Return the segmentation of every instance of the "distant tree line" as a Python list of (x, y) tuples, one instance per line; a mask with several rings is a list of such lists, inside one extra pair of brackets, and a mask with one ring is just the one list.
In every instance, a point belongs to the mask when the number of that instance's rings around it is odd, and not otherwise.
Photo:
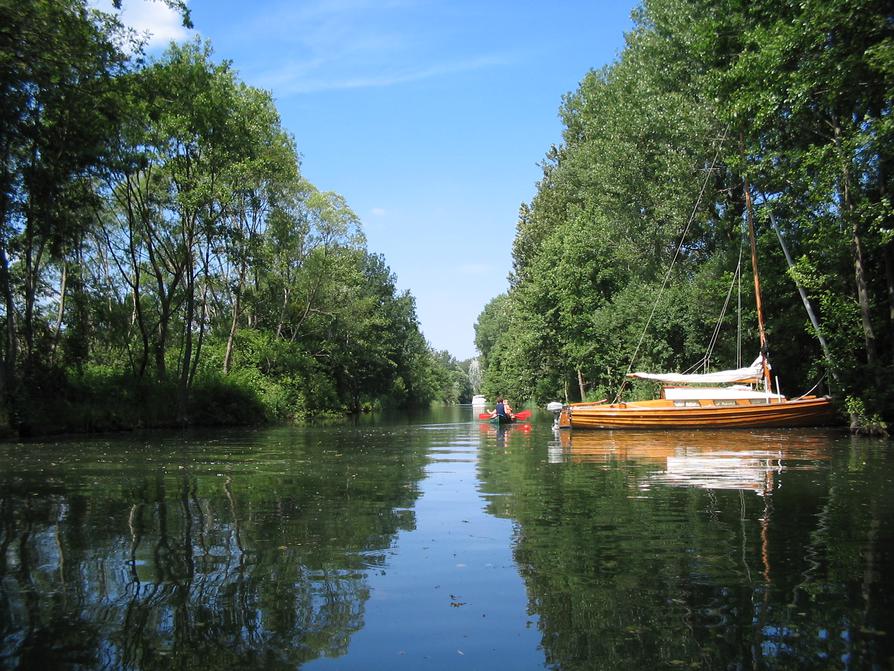
[[(772, 365), (790, 394), (807, 390), (821, 379), (852, 411), (892, 418), (894, 361), (894, 118), (894, 14), (890, 3), (873, 0), (761, 0), (745, 3), (723, 0), (643, 0), (618, 60), (589, 74), (562, 102), (563, 140), (547, 152), (535, 198), (521, 207), (515, 238), (509, 291), (489, 302), (476, 323), (476, 344), (482, 356), (486, 392), (539, 400), (614, 397), (630, 367), (682, 371), (694, 364), (715, 369), (749, 364), (758, 351), (750, 252), (745, 231), (746, 193), (753, 199), (760, 273)], [(825, 356), (797, 293), (803, 287), (819, 319), (830, 357)], [(627, 398), (655, 391), (637, 385), (624, 387)], [(791, 252), (793, 268), (788, 267), (773, 224)]]
[[(447, 354), (434, 352), (420, 333), (412, 295), (399, 291), (384, 258), (367, 250), (359, 219), (339, 194), (320, 192), (302, 176), (294, 138), (283, 128), (270, 94), (242, 83), (230, 63), (214, 61), (210, 45), (198, 41), (172, 46), (158, 59), (146, 60), (137, 39), (112, 16), (89, 8), (86, 0), (34, 0), (17, 3), (0, 0), (0, 253), (0, 423), (8, 431), (77, 430), (167, 424), (255, 422), (388, 405), (409, 406), (470, 395), (459, 376), (459, 364)], [(183, 3), (167, 2), (185, 13)]]

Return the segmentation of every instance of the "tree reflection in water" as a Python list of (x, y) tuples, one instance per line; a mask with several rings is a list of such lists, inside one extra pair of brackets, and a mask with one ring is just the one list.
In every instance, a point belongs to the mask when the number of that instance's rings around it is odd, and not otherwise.
[(287, 430), (193, 440), (0, 447), (0, 666), (36, 668), (383, 667), (414, 669), (427, 664), (471, 668), (515, 662), (514, 668), (592, 669), (689, 668), (886, 668), (894, 654), (894, 603), (890, 577), (894, 559), (894, 455), (887, 444), (827, 432), (619, 433), (553, 434), (548, 425), (495, 429), (439, 420), (363, 429)]
[(326, 445), (307, 434), (296, 442), (295, 434), (273, 432), (262, 447), (208, 445), (198, 441), (135, 449), (133, 445), (24, 446), (17, 449), (18, 464), (0, 473), (0, 632), (0, 666), (44, 669), (75, 666), (102, 668), (245, 668), (295, 668), (311, 658), (344, 654), (351, 635), (363, 626), (368, 571), (379, 564), (396, 531), (413, 527), (412, 505), (424, 467), (413, 451), (392, 449), (386, 434), (361, 446), (350, 445), (351, 433), (329, 432)]
[(888, 573), (894, 563), (894, 492), (889, 485), (894, 466), (886, 446), (829, 432), (673, 432), (563, 431), (549, 445), (546, 459), (535, 450), (486, 450), (480, 459), (483, 489), (493, 495), (489, 511), (515, 520), (518, 526), (514, 555), (528, 589), (531, 612), (538, 614), (547, 663), (561, 669), (712, 668), (869, 668), (887, 665), (894, 654), (894, 613)]

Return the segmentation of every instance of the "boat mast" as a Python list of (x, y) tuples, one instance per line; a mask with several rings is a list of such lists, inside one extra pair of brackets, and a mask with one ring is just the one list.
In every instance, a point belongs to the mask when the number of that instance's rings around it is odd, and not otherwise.
[[(759, 332), (760, 348), (764, 378), (765, 390), (772, 390), (768, 360), (768, 348), (764, 320), (757, 256), (755, 231), (754, 226), (753, 207), (747, 171), (744, 176), (744, 193), (746, 208), (746, 212), (751, 250), (751, 256), (754, 280), (755, 296)], [(744, 140), (742, 146), (742, 156), (744, 165)]]

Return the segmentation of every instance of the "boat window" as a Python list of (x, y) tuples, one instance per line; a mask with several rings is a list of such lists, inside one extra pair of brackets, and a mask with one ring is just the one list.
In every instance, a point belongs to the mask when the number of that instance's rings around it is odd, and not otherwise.
[(753, 405), (764, 405), (768, 404), (768, 403), (767, 399), (749, 399), (749, 403)]
[(700, 407), (700, 404), (698, 400), (674, 400), (674, 407)]
[(713, 402), (715, 406), (723, 406), (725, 407), (734, 406), (738, 405), (735, 399), (715, 399)]

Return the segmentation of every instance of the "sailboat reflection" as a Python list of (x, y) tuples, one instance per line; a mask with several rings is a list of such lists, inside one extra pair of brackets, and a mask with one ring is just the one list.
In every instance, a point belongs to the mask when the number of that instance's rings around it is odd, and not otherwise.
[(781, 485), (778, 476), (789, 468), (812, 469), (831, 458), (833, 435), (826, 431), (801, 431), (795, 432), (780, 431), (656, 432), (651, 431), (561, 432), (559, 438), (563, 459), (574, 462), (623, 463), (647, 467), (647, 471), (638, 476), (639, 489), (647, 490), (656, 484), (711, 489), (750, 490), (761, 496), (768, 495)]
[(760, 496), (773, 492), (774, 482), (774, 475), (783, 472), (782, 453), (765, 451), (756, 451), (744, 456), (729, 452), (710, 453), (706, 455), (685, 455), (668, 457), (665, 472), (651, 475), (648, 481), (642, 484), (642, 488), (647, 489), (655, 482), (673, 486), (688, 486), (709, 489), (726, 489), (751, 490)]

